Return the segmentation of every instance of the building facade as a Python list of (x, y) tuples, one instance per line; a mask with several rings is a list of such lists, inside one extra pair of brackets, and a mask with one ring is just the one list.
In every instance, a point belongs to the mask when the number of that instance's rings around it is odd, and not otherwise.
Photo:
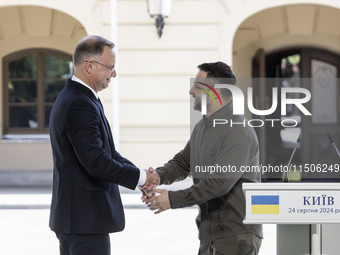
[[(85, 36), (95, 34), (109, 38), (117, 44), (117, 68), (118, 76), (107, 90), (100, 93), (105, 110), (113, 129), (116, 142), (121, 153), (142, 168), (163, 164), (185, 145), (190, 135), (190, 102), (189, 98), (190, 80), (197, 74), (197, 65), (204, 62), (223, 61), (233, 66), (236, 75), (242, 81), (239, 85), (246, 95), (248, 86), (253, 87), (254, 104), (264, 109), (271, 104), (271, 90), (266, 88), (281, 88), (282, 84), (263, 85), (255, 83), (251, 78), (276, 78), (285, 81), (294, 78), (311, 78), (319, 68), (329, 70), (330, 80), (339, 78), (340, 32), (337, 26), (340, 20), (340, 2), (336, 0), (311, 1), (299, 0), (276, 0), (272, 1), (254, 0), (173, 0), (170, 15), (166, 18), (162, 37), (158, 38), (153, 18), (148, 15), (146, 1), (142, 0), (30, 0), (0, 0), (0, 177), (14, 173), (31, 173), (49, 176), (52, 170), (52, 157), (48, 135), (48, 115), (56, 95), (72, 72), (71, 56), (78, 41)], [(331, 162), (334, 155), (324, 138), (325, 128), (338, 142), (339, 112), (339, 91), (336, 85), (325, 94), (320, 93), (320, 99), (307, 104), (307, 109), (321, 109), (326, 101), (330, 101), (319, 118), (312, 119), (292, 111), (292, 118), (299, 123), (293, 134), (281, 127), (258, 131), (261, 147), (261, 159), (263, 163), (282, 164), (289, 156), (292, 147), (291, 140), (303, 129), (305, 138), (297, 160), (311, 162), (316, 159)], [(20, 184), (34, 185), (39, 183), (39, 178), (21, 179)], [(255, 118), (250, 111), (246, 108), (247, 118)], [(296, 85), (312, 90), (312, 85)], [(324, 117), (323, 112), (330, 112), (333, 117)], [(2, 179), (1, 185), (11, 184), (8, 180)]]

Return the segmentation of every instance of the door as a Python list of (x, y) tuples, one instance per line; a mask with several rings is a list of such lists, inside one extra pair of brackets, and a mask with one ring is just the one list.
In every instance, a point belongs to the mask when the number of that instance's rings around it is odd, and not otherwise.
[[(265, 54), (265, 64), (262, 73), (265, 77), (265, 92), (261, 92), (261, 88), (255, 82), (253, 86), (255, 106), (265, 102), (267, 109), (273, 102), (272, 89), (277, 88), (278, 107), (275, 112), (265, 117), (268, 119), (275, 119), (286, 125), (274, 125), (270, 122), (267, 123), (265, 132), (258, 132), (260, 142), (265, 143), (265, 150), (261, 150), (266, 165), (277, 166), (286, 166), (296, 145), (296, 141), (301, 132), (303, 132), (302, 141), (293, 158), (289, 175), (290, 181), (316, 181), (325, 180), (334, 181), (339, 179), (340, 173), (339, 167), (340, 159), (329, 141), (327, 132), (334, 138), (336, 144), (339, 144), (340, 135), (339, 106), (339, 79), (340, 56), (330, 52), (318, 49), (308, 48), (297, 48)], [(311, 92), (311, 99), (303, 105), (312, 115), (305, 115), (299, 108), (292, 104), (286, 104), (285, 108), (286, 114), (282, 116), (281, 99), (282, 88), (304, 88)], [(264, 174), (264, 181), (280, 181), (283, 175), (282, 171)], [(285, 98), (302, 98), (306, 95), (298, 93), (286, 93)], [(253, 63), (254, 77), (259, 67), (257, 63), (259, 58), (257, 53)]]

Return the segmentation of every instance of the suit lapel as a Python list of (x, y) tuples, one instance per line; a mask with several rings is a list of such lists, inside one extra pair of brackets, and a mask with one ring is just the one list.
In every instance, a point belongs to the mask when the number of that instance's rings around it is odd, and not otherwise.
[(99, 98), (96, 103), (99, 106), (102, 120), (103, 120), (104, 125), (108, 134), (109, 138), (110, 145), (112, 150), (112, 155), (115, 150), (115, 146), (114, 146), (112, 134), (110, 126), (104, 113), (104, 110), (101, 102)]
[(102, 105), (99, 99), (96, 98), (92, 91), (81, 84), (80, 84), (77, 82), (70, 80), (69, 79), (68, 85), (70, 86), (74, 86), (88, 96), (91, 100), (93, 102), (97, 105), (100, 111), (102, 122), (105, 128), (109, 138), (109, 143), (111, 148), (112, 156), (114, 156), (115, 148), (111, 131), (110, 126), (104, 113), (104, 110)]

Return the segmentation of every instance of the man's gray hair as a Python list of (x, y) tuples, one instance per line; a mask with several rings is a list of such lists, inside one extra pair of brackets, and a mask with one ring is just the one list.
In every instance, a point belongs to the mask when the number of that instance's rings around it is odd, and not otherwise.
[(80, 41), (76, 47), (73, 56), (73, 62), (75, 66), (78, 66), (90, 58), (94, 57), (95, 56), (101, 56), (104, 50), (104, 47), (107, 46), (111, 48), (111, 49), (115, 47), (114, 43), (102, 37), (98, 36), (87, 36)]

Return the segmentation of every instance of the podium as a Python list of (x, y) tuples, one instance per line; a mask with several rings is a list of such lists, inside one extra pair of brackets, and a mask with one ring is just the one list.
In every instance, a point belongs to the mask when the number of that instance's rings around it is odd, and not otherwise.
[[(306, 230), (311, 236), (303, 241), (305, 246), (309, 245), (307, 254), (318, 255), (322, 254), (321, 236), (331, 238), (339, 235), (340, 227), (335, 223), (340, 223), (340, 183), (243, 183), (243, 190), (246, 200), (246, 215), (244, 221), (245, 224), (277, 224), (282, 227), (282, 236), (285, 243), (281, 244), (278, 237), (277, 246), (283, 249), (288, 248), (290, 252), (286, 253), (277, 249), (278, 255), (283, 254), (306, 254), (306, 252), (302, 253), (295, 252), (289, 240), (295, 241), (294, 236), (301, 237), (298, 232), (306, 234)], [(328, 250), (337, 250), (337, 253), (327, 253), (328, 254), (338, 254), (340, 242), (335, 237), (334, 242), (327, 243), (337, 247), (329, 247)], [(327, 224), (323, 229), (322, 224)]]

